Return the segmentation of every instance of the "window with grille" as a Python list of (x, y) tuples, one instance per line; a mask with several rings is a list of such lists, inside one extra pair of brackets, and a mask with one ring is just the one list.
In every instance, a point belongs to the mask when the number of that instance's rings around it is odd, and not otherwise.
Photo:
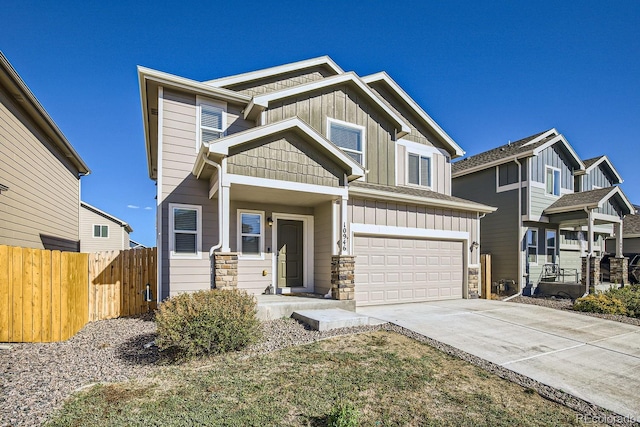
[(225, 136), (226, 126), (226, 104), (212, 101), (204, 101), (198, 100), (198, 124), (199, 140), (197, 143), (196, 150), (199, 150), (201, 144), (209, 144)]
[(243, 256), (261, 256), (262, 252), (264, 231), (264, 213), (260, 211), (239, 211), (239, 250)]
[(359, 126), (339, 121), (332, 119), (328, 119), (328, 139), (343, 150), (347, 154), (360, 164), (364, 166), (364, 127)]
[(109, 230), (108, 225), (94, 225), (93, 228), (93, 237), (102, 238), (108, 238), (108, 232)]
[(201, 243), (201, 207), (197, 206), (170, 204), (170, 224), (171, 232), (170, 249), (172, 256), (193, 257), (199, 256)]

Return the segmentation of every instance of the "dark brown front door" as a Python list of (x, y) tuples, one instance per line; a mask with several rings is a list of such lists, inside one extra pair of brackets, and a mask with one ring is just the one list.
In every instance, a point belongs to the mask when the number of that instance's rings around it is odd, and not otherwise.
[(277, 222), (277, 254), (278, 258), (277, 267), (277, 279), (278, 287), (300, 287), (304, 286), (303, 279), (303, 221), (279, 219)]

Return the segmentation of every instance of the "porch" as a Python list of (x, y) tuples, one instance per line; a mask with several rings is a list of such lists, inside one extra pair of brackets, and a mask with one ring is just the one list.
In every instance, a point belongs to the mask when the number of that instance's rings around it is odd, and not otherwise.
[(257, 305), (257, 316), (259, 320), (264, 321), (290, 317), (296, 311), (326, 309), (340, 309), (355, 312), (356, 307), (355, 300), (338, 300), (325, 298), (321, 295), (315, 294), (297, 294), (266, 295), (256, 295)]

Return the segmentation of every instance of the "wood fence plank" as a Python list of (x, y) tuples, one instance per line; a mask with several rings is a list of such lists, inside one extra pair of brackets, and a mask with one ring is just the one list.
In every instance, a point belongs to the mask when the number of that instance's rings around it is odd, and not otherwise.
[(88, 254), (82, 252), (80, 261), (79, 282), (81, 293), (81, 302), (80, 306), (81, 312), (81, 328), (89, 322), (88, 314), (88, 303), (89, 299), (88, 290), (88, 276), (89, 272), (88, 265)]
[(32, 278), (33, 266), (32, 258), (33, 254), (33, 249), (29, 248), (23, 248), (22, 251), (22, 306), (22, 342), (33, 342), (33, 282)]
[(69, 278), (72, 273), (69, 267), (69, 255), (65, 252), (60, 252), (60, 315), (60, 340), (64, 341), (69, 338), (70, 330), (69, 317), (65, 314), (69, 312)]
[(43, 299), (42, 276), (41, 275), (42, 255), (49, 251), (43, 250), (33, 250), (32, 255), (32, 276), (33, 290), (32, 311), (33, 315), (32, 340), (34, 342), (42, 342), (42, 324), (43, 315), (42, 311)]
[(42, 337), (41, 335), (42, 342), (52, 342), (52, 307), (51, 270), (51, 251), (46, 251), (41, 254), (41, 272), (42, 294)]
[(11, 289), (10, 274), (11, 263), (9, 261), (9, 247), (4, 245), (0, 245), (0, 342), (9, 342), (9, 336), (11, 305), (10, 293)]
[(128, 273), (129, 269), (129, 256), (128, 252), (121, 252), (120, 256), (122, 268), (121, 275), (121, 285), (124, 296), (122, 307), (121, 316), (128, 316), (130, 312), (129, 308), (131, 303), (130, 302), (131, 295), (129, 287), (129, 277)]
[(94, 291), (95, 287), (93, 283), (94, 277), (94, 267), (95, 253), (88, 254), (88, 271), (89, 269), (88, 276), (88, 320), (93, 321), (94, 308), (95, 300), (95, 296)]
[(22, 342), (23, 303), (22, 268), (22, 248), (12, 248), (12, 264), (11, 268), (12, 288), (12, 321), (10, 339), (11, 342)]
[(157, 248), (153, 247), (155, 248), (151, 248), (151, 254), (150, 252), (151, 262), (150, 276), (151, 282), (151, 286), (156, 300), (152, 304), (152, 309), (156, 310), (157, 306), (157, 302), (156, 301), (160, 300), (161, 296), (158, 292), (158, 272), (157, 267), (158, 269), (157, 256)]
[(143, 290), (144, 284), (142, 281), (142, 261), (141, 252), (133, 249), (132, 253), (134, 260), (134, 271), (132, 271), (132, 274), (134, 282), (135, 301), (136, 301), (134, 314), (138, 314), (142, 313), (143, 299)]
[(51, 269), (52, 271), (51, 278), (52, 300), (52, 341), (62, 341), (62, 318), (61, 314), (62, 300), (61, 277), (62, 273), (61, 256), (61, 251), (52, 251)]

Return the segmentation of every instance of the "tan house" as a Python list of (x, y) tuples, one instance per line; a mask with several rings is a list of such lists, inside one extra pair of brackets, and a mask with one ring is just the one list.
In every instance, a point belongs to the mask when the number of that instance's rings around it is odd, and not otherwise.
[(0, 244), (24, 247), (79, 251), (80, 177), (89, 173), (89, 169), (2, 53), (0, 51)]
[(130, 241), (129, 234), (134, 231), (129, 224), (85, 202), (81, 202), (80, 219), (80, 252), (96, 252), (114, 250), (123, 250), (130, 249)]
[(223, 78), (201, 82), (141, 67), (138, 68), (149, 175), (157, 183), (159, 270), (159, 298), (197, 289), (237, 287), (253, 294), (311, 292), (339, 299), (355, 299), (358, 305), (366, 305), (472, 297), (478, 295), (479, 218), (495, 208), (451, 196), (451, 160), (465, 153), (415, 101), (384, 72), (364, 77), (343, 70), (327, 56)]

